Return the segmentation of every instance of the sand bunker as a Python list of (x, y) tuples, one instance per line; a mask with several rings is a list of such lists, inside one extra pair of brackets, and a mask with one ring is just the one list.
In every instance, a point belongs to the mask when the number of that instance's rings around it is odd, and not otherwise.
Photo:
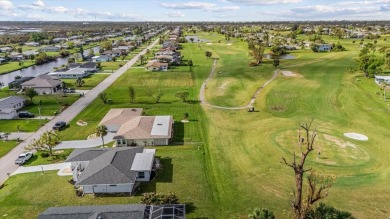
[(212, 43), (207, 43), (207, 45), (212, 45)]
[(284, 76), (291, 77), (295, 77), (296, 75), (296, 74), (290, 71), (281, 71), (281, 72)]
[(227, 46), (231, 46), (233, 44), (230, 43), (228, 44), (227, 45)]
[(189, 120), (181, 120), (182, 123), (189, 123)]
[(368, 137), (362, 134), (356, 133), (344, 133), (344, 136), (349, 138), (361, 141), (367, 141), (368, 139)]
[(76, 123), (78, 124), (76, 125), (82, 126), (86, 126), (88, 123), (82, 120), (78, 120)]

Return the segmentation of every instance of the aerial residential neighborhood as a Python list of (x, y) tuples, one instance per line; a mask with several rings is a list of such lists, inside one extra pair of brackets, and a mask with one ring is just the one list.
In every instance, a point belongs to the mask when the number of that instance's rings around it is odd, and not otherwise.
[(390, 154), (388, 131), (390, 76), (390, 6), (388, 1), (353, 2), (349, 1), (230, 1), (118, 1), (0, 0), (0, 218), (77, 219), (147, 219), (224, 218), (273, 219), (277, 218), (316, 219), (390, 218), (389, 158)]

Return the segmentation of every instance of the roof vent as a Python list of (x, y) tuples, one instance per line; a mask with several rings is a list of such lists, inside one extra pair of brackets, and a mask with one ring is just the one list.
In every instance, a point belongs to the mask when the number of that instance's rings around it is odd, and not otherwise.
[(162, 126), (162, 124), (160, 123), (156, 125)]

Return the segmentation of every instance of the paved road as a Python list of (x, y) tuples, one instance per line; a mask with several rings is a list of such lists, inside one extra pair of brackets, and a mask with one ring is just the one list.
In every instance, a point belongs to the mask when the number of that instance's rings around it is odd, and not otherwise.
[(44, 126), (30, 136), (23, 142), (17, 146), (7, 154), (0, 159), (0, 182), (5, 181), (8, 177), (7, 173), (11, 173), (15, 171), (19, 166), (14, 164), (14, 161), (24, 149), (33, 139), (37, 139), (47, 130), (51, 130), (52, 126), (58, 121), (63, 121), (70, 122), (99, 95), (99, 93), (103, 91), (107, 88), (124, 73), (133, 65), (134, 65), (141, 55), (145, 54), (146, 50), (151, 48), (158, 43), (158, 39), (151, 44), (122, 67), (113, 73), (104, 80), (94, 88), (87, 93), (64, 111), (60, 114), (50, 121)]
[[(81, 140), (67, 141), (63, 141), (54, 148), (54, 150), (66, 149), (77, 148), (91, 148), (95, 147), (102, 146), (102, 141), (100, 137), (99, 138), (86, 140)], [(113, 138), (115, 134), (116, 133), (108, 133), (104, 138), (104, 140), (105, 144), (109, 143), (115, 140)]]
[(64, 163), (60, 163), (44, 165), (32, 166), (25, 167), (23, 166), (19, 166), (16, 171), (15, 171), (10, 175), (13, 175), (25, 173), (40, 172), (45, 171), (60, 170), (58, 174), (60, 175), (73, 175), (70, 173), (64, 174), (63, 171), (63, 170), (68, 168), (70, 169), (71, 164), (70, 162), (66, 162)]

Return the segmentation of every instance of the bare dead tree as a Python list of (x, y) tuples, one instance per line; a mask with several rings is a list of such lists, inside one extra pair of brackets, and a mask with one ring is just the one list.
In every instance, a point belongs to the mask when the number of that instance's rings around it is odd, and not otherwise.
[(282, 157), (282, 163), (290, 167), (294, 170), (296, 187), (296, 190), (294, 194), (294, 199), (291, 204), (292, 209), (295, 215), (295, 218), (300, 219), (304, 218), (305, 212), (303, 212), (302, 201), (303, 180), (303, 176), (305, 172), (311, 171), (311, 168), (307, 169), (304, 167), (307, 157), (312, 150), (313, 152), (313, 146), (316, 136), (316, 130), (311, 131), (311, 127), (313, 122), (311, 119), (310, 123), (304, 123), (299, 126), (304, 130), (304, 134), (305, 138), (302, 137), (299, 129), (298, 139), (298, 143), (300, 147), (301, 154), (299, 159), (296, 155), (295, 151), (294, 153), (292, 162), (287, 162), (286, 158)]
[(314, 204), (318, 201), (327, 197), (329, 195), (328, 194), (325, 189), (331, 188), (334, 181), (335, 181), (336, 177), (333, 175), (329, 175), (319, 174), (314, 171), (311, 171), (309, 176), (307, 177), (308, 185), (308, 191), (306, 203), (304, 210), (305, 213), (310, 210), (313, 205)]

